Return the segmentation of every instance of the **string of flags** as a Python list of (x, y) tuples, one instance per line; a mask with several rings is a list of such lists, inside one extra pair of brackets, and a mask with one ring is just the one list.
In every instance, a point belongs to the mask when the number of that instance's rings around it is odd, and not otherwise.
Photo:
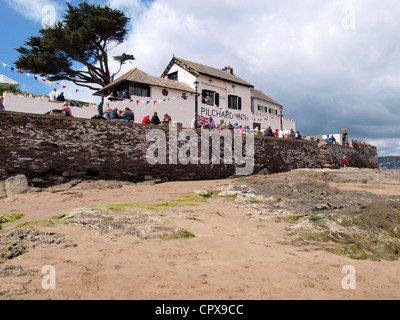
[(5, 68), (9, 67), (11, 71), (11, 72), (15, 72), (15, 71), (20, 74), (24, 74), (28, 77), (30, 77), (32, 76), (35, 80), (52, 85), (56, 84), (64, 89), (73, 90), (75, 91), (75, 93), (81, 92), (83, 93), (86, 91), (79, 89), (73, 88), (63, 85), (59, 82), (54, 82), (47, 79), (43, 77), (25, 72), (15, 67), (10, 65), (3, 62), (0, 62), (3, 66)]
[[(197, 94), (202, 100), (202, 101), (206, 101), (207, 105), (216, 108), (220, 112), (224, 114), (224, 116), (240, 120), (257, 122), (268, 121), (282, 118), (280, 114), (275, 116), (264, 118), (259, 118), (249, 117), (245, 114), (233, 113), (228, 110), (218, 106), (211, 102), (201, 95)], [(182, 99), (186, 100), (188, 96), (196, 95), (194, 93), (183, 93), (183, 94), (169, 98), (160, 99), (156, 100), (148, 99), (143, 100), (133, 99), (121, 97), (111, 97), (112, 101), (118, 101), (122, 102), (125, 101), (127, 102), (145, 105), (152, 105), (159, 104), (181, 98)], [(200, 123), (203, 121), (208, 121), (208, 118), (203, 117), (197, 119)], [(108, 97), (107, 95), (99, 94), (95, 94), (95, 96)]]

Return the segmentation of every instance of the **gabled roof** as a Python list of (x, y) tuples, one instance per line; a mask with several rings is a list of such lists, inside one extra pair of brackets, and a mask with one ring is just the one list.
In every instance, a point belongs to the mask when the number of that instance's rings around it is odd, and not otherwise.
[(0, 85), (10, 84), (16, 87), (19, 86), (19, 83), (8, 77), (3, 74), (1, 74), (0, 77)]
[(168, 73), (174, 64), (177, 64), (185, 70), (197, 77), (201, 74), (214, 77), (220, 79), (234, 83), (239, 84), (250, 87), (254, 87), (253, 85), (240, 78), (229, 72), (224, 70), (211, 67), (194, 62), (176, 57), (173, 58), (163, 73), (161, 77), (165, 77)]
[(263, 100), (276, 105), (280, 107), (282, 107), (282, 105), (271, 98), (262, 92), (262, 91), (254, 89), (253, 91), (252, 89), (251, 95), (252, 97), (257, 98), (261, 100)]
[(143, 83), (164, 88), (175, 89), (184, 92), (194, 92), (194, 89), (188, 85), (184, 83), (162, 78), (149, 75), (139, 69), (134, 68), (111, 83), (101, 89), (94, 94), (100, 94), (105, 92), (109, 90), (119, 84), (126, 81), (130, 82)]

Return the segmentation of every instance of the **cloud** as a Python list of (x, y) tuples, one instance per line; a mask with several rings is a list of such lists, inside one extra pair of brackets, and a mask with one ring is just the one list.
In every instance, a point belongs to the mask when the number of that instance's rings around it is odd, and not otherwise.
[(37, 22), (51, 24), (58, 21), (59, 17), (58, 12), (64, 7), (59, 2), (48, 0), (4, 0), (8, 6), (26, 18), (32, 21)]
[[(295, 120), (298, 129), (308, 135), (319, 135), (329, 133), (340, 133), (345, 126), (356, 139), (380, 142), (382, 138), (392, 142), (383, 146), (388, 153), (390, 144), (393, 152), (397, 152), (400, 141), (394, 139), (400, 136), (398, 105), (400, 101), (399, 91), (400, 87), (400, 43), (397, 39), (400, 26), (400, 1), (388, 0), (378, 3), (372, 0), (346, 0), (325, 2), (316, 0), (295, 1), (291, 0), (269, 1), (248, 0), (245, 4), (231, 0), (212, 1), (157, 0), (143, 9), (133, 22), (133, 29), (122, 49), (135, 55), (136, 59), (134, 65), (153, 75), (160, 75), (174, 54), (177, 56), (219, 68), (229, 65), (233, 67), (235, 73), (284, 105), (284, 115)], [(130, 6), (125, 0), (124, 5)]]

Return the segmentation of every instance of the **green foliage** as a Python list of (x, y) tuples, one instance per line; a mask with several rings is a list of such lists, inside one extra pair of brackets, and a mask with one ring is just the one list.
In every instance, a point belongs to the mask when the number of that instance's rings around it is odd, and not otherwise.
[(25, 94), (20, 90), (15, 88), (15, 86), (9, 84), (7, 85), (1, 85), (0, 88), (0, 96), (2, 96), (4, 92), (8, 92), (16, 94)]
[[(17, 68), (46, 77), (51, 81), (66, 80), (71, 81), (77, 85), (96, 90), (112, 82), (116, 73), (111, 74), (108, 63), (108, 51), (123, 42), (127, 32), (127, 25), (130, 20), (121, 11), (105, 6), (87, 4), (86, 0), (75, 7), (67, 3), (68, 8), (63, 21), (58, 22), (54, 27), (39, 30), (40, 36), (30, 37), (24, 45), (28, 46), (15, 49), (21, 54), (15, 64)], [(132, 55), (122, 54), (120, 61), (120, 70), (123, 63), (134, 59)]]

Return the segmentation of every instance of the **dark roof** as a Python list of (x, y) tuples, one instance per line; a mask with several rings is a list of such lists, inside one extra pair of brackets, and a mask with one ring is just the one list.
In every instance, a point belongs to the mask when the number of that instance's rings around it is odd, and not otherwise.
[(282, 107), (282, 105), (271, 98), (262, 92), (262, 91), (254, 89), (253, 91), (252, 89), (251, 95), (252, 97), (260, 99), (276, 105), (280, 107)]
[(253, 85), (240, 78), (233, 74), (228, 71), (211, 67), (187, 60), (176, 57), (174, 57), (163, 73), (161, 77), (165, 77), (168, 73), (173, 65), (176, 64), (197, 77), (201, 74), (213, 77), (232, 82), (233, 83), (240, 84), (245, 86), (254, 87)]
[(125, 74), (106, 86), (101, 89), (94, 94), (100, 94), (105, 92), (109, 90), (119, 84), (126, 81), (130, 82), (143, 83), (164, 88), (175, 89), (184, 92), (194, 92), (194, 89), (188, 85), (184, 83), (172, 80), (162, 78), (149, 75), (139, 69), (135, 68)]

